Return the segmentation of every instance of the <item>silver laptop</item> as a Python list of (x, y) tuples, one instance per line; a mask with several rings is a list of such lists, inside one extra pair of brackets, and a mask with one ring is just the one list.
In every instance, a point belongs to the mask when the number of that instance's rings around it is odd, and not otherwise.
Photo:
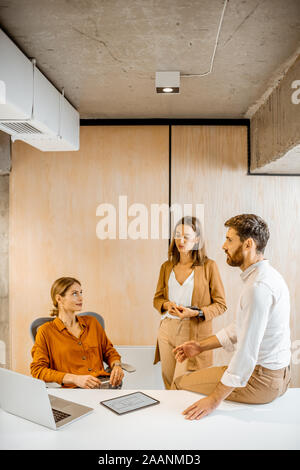
[(45, 382), (41, 380), (17, 373), (6, 369), (0, 368), (0, 407), (6, 411), (15, 415), (55, 430), (79, 418), (92, 412), (92, 408), (59, 398), (48, 394)]

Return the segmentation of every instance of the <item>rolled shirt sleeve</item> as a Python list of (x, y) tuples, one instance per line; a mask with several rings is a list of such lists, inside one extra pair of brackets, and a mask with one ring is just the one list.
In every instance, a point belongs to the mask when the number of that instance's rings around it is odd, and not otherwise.
[(235, 350), (235, 345), (237, 341), (236, 328), (236, 322), (234, 321), (228, 326), (219, 331), (216, 335), (220, 343), (226, 351), (227, 351), (231, 352)]
[(273, 296), (271, 290), (265, 285), (259, 282), (252, 285), (245, 293), (241, 299), (241, 310), (237, 325), (235, 323), (220, 331), (217, 336), (221, 344), (229, 351), (236, 341), (235, 351), (227, 368), (220, 381), (225, 385), (231, 387), (245, 387), (256, 365), (260, 347), (265, 331), (268, 320), (269, 314), (273, 301)]

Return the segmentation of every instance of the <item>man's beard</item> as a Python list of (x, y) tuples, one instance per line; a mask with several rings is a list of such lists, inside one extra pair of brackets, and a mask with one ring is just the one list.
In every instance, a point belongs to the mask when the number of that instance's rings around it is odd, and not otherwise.
[(227, 252), (227, 262), (229, 265), (234, 267), (238, 267), (242, 265), (244, 261), (244, 259), (242, 251), (242, 245), (230, 256)]

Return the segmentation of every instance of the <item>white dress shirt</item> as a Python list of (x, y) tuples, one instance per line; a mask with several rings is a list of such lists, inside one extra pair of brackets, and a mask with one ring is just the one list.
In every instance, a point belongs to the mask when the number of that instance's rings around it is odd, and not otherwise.
[(223, 347), (229, 351), (235, 351), (227, 369), (220, 380), (224, 385), (232, 387), (245, 387), (254, 369), (257, 364), (272, 370), (278, 370), (289, 365), (291, 356), (290, 325), (290, 301), (288, 288), (282, 276), (270, 265), (268, 260), (263, 260), (248, 267), (241, 275), (242, 280), (244, 284), (237, 308), (236, 320), (227, 327), (218, 332), (216, 336)]
[[(191, 306), (192, 297), (194, 286), (194, 269), (192, 272), (184, 282), (182, 285), (176, 279), (174, 271), (172, 269), (169, 279), (168, 283), (168, 287), (169, 301), (175, 302), (177, 305), (181, 305), (186, 307)], [(172, 318), (177, 320), (180, 318), (167, 312), (162, 315), (162, 321), (166, 317)], [(188, 318), (183, 319), (187, 320)]]

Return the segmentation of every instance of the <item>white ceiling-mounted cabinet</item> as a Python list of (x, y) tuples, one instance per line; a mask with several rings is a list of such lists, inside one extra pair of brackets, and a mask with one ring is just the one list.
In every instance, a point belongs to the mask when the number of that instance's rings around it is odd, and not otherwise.
[(80, 121), (78, 112), (38, 69), (33, 62), (27, 58), (2, 30), (0, 30), (0, 129), (11, 135), (12, 141), (21, 140), (43, 151), (67, 151), (79, 149), (79, 133)]

